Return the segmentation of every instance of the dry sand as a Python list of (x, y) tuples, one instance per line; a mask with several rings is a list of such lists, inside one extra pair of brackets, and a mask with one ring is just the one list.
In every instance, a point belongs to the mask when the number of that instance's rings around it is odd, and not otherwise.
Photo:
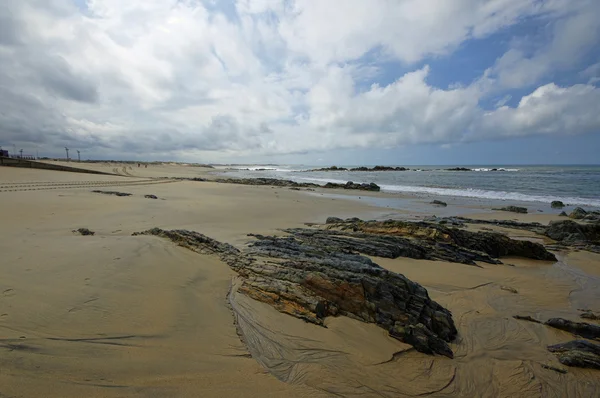
[[(460, 336), (452, 346), (456, 359), (426, 356), (389, 337), (382, 328), (343, 317), (328, 319), (326, 329), (295, 319), (237, 293), (235, 273), (215, 257), (196, 254), (157, 237), (130, 235), (152, 227), (190, 229), (239, 246), (248, 241), (247, 233), (275, 234), (279, 228), (302, 226), (304, 222), (322, 222), (326, 216), (378, 217), (384, 210), (359, 203), (277, 188), (194, 182), (162, 182), (147, 178), (172, 176), (189, 177), (210, 175), (211, 169), (173, 165), (154, 165), (147, 168), (115, 164), (95, 164), (88, 167), (135, 177), (107, 176), (0, 167), (0, 396), (88, 397), (311, 396), (352, 395), (379, 396), (597, 396), (600, 390), (600, 372), (573, 368), (565, 375), (541, 367), (542, 363), (562, 367), (544, 346), (574, 338), (569, 334), (511, 318), (515, 313), (544, 319), (558, 315), (577, 321), (579, 307), (600, 310), (599, 296), (600, 256), (584, 252), (560, 253), (557, 264), (504, 258), (505, 265), (480, 264), (483, 268), (435, 261), (373, 259), (379, 264), (426, 286), (433, 298), (452, 311)], [(128, 198), (91, 193), (92, 189), (115, 190), (134, 194)], [(231, 305), (246, 339), (252, 339), (250, 353), (237, 334)], [(95, 236), (81, 236), (70, 231), (84, 226), (96, 232)], [(527, 232), (505, 229), (501, 231), (530, 239)], [(531, 221), (548, 221), (538, 214), (526, 217)], [(155, 194), (160, 200), (145, 199), (144, 194)], [(233, 282), (231, 298), (226, 296)]]

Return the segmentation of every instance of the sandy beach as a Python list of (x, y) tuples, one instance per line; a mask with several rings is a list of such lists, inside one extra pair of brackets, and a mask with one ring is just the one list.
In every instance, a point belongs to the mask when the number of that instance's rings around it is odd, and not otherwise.
[[(541, 367), (545, 365), (565, 369), (545, 346), (573, 340), (573, 334), (511, 317), (526, 314), (542, 321), (556, 316), (578, 321), (581, 309), (600, 311), (600, 255), (585, 251), (555, 251), (558, 262), (508, 257), (499, 264), (477, 263), (478, 266), (430, 260), (371, 258), (378, 264), (425, 287), (432, 299), (451, 311), (458, 330), (458, 338), (450, 344), (455, 359), (424, 354), (395, 339), (379, 326), (343, 316), (325, 318), (325, 327), (304, 322), (242, 294), (227, 297), (238, 275), (216, 255), (199, 254), (155, 236), (131, 236), (154, 227), (195, 231), (242, 249), (250, 239), (247, 234), (278, 235), (284, 228), (301, 228), (307, 223), (324, 223), (327, 217), (374, 219), (408, 218), (411, 209), (389, 209), (355, 197), (386, 195), (353, 193), (354, 200), (342, 198), (349, 192), (297, 191), (282, 187), (254, 186), (166, 179), (216, 176), (213, 169), (172, 164), (143, 166), (95, 163), (82, 166), (118, 175), (97, 175), (4, 167), (0, 171), (0, 396), (93, 397), (210, 397), (349, 396), (467, 396), (506, 397), (557, 396), (590, 397), (600, 393), (600, 371), (571, 367), (565, 374)], [(248, 315), (272, 351), (254, 352), (239, 336), (231, 306), (233, 301), (239, 314)], [(518, 214), (471, 208), (453, 211), (479, 219), (503, 219), (546, 224), (559, 216), (546, 214)], [(550, 243), (549, 239), (525, 231), (493, 226), (489, 228), (515, 238)], [(95, 193), (91, 190), (118, 191), (132, 194), (125, 197)], [(83, 227), (96, 232), (91, 237), (72, 232)], [(418, 207), (419, 218), (440, 213)]]

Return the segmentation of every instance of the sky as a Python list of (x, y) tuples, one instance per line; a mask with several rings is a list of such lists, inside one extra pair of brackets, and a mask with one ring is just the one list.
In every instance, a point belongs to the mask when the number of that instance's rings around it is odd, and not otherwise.
[(0, 147), (48, 157), (64, 156), (64, 147), (81, 151), (82, 159), (166, 160), (209, 163), (364, 164), (599, 164), (600, 156), (600, 0), (81, 0), (4, 0), (0, 2)]

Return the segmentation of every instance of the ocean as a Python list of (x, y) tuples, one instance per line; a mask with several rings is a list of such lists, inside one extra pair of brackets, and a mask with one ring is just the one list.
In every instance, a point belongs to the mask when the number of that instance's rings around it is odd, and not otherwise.
[[(267, 177), (293, 180), (299, 182), (311, 182), (322, 184), (329, 182), (343, 183), (350, 181), (361, 183), (373, 182), (380, 186), (383, 192), (432, 196), (510, 201), (535, 205), (547, 204), (558, 199), (571, 206), (600, 208), (600, 166), (527, 166), (509, 165), (487, 166), (458, 166), (472, 169), (472, 171), (453, 171), (445, 170), (456, 166), (408, 166), (409, 171), (356, 172), (344, 171), (307, 171), (324, 166), (290, 165), (237, 165), (218, 167), (229, 176), (245, 178)], [(351, 165), (340, 165), (347, 168), (356, 167)]]

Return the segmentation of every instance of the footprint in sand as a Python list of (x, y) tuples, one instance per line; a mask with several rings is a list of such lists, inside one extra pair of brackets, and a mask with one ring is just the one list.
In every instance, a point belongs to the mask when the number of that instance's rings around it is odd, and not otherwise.
[(7, 319), (8, 318), (8, 314), (6, 313), (2, 313), (4, 314), (0, 314), (0, 321), (3, 321)]
[(14, 294), (14, 289), (7, 289), (3, 291), (3, 296), (6, 297), (12, 297)]

